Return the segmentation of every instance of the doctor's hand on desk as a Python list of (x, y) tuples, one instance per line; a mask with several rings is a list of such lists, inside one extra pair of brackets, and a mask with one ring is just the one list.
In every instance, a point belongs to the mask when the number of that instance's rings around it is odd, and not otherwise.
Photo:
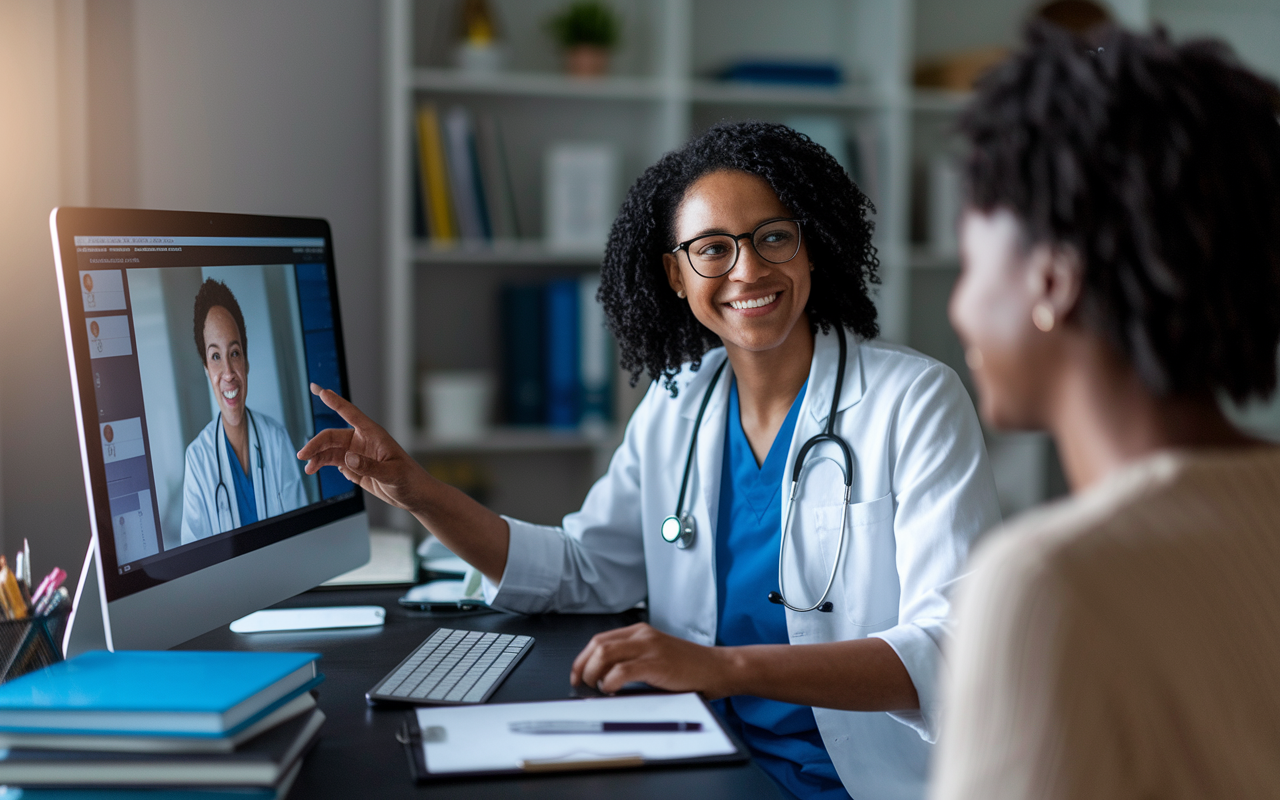
[(699, 691), (709, 699), (716, 699), (733, 693), (727, 685), (723, 685), (728, 665), (725, 660), (726, 649), (703, 646), (659, 631), (645, 622), (595, 635), (575, 659), (571, 669), (571, 684), (592, 686), (605, 693), (617, 692), (630, 682), (643, 682), (666, 691)]
[(667, 691), (698, 691), (710, 700), (732, 695), (749, 695), (797, 704), (854, 711), (900, 711), (920, 708), (918, 693), (900, 658), (883, 639), (872, 638), (817, 644), (791, 645), (704, 646), (664, 633), (645, 622), (595, 635), (572, 664), (570, 679), (573, 685), (585, 684), (606, 693), (615, 693), (631, 682), (642, 682)]
[(327, 465), (337, 467), (346, 478), (377, 498), (393, 506), (409, 511), (448, 548), (495, 582), (499, 582), (505, 569), (509, 538), (509, 527), (503, 519), (458, 490), (430, 476), (389, 433), (350, 402), (333, 391), (311, 383), (310, 390), (352, 427), (322, 430), (298, 452), (297, 458), (306, 461), (305, 472), (311, 476)]

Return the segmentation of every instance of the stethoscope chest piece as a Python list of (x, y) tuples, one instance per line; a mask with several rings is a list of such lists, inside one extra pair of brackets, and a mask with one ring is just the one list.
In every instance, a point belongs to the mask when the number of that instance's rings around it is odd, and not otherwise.
[(692, 516), (688, 514), (682, 514), (678, 516), (674, 515), (666, 517), (663, 521), (661, 527), (661, 535), (665, 542), (675, 544), (680, 549), (689, 549), (694, 542), (696, 534), (696, 525)]

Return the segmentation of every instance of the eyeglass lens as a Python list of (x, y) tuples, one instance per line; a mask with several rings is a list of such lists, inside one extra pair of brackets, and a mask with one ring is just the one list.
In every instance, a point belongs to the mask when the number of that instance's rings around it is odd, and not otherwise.
[[(692, 268), (704, 277), (718, 277), (727, 273), (734, 267), (739, 256), (740, 244), (738, 239), (729, 235), (714, 234), (697, 238), (689, 244), (685, 251)], [(767, 221), (752, 233), (751, 244), (762, 259), (771, 263), (783, 263), (793, 259), (798, 252), (800, 241), (799, 223), (788, 220)]]

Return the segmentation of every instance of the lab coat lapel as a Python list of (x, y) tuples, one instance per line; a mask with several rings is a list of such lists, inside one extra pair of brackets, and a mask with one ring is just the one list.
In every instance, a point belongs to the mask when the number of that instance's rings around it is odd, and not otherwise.
[[(725, 441), (726, 419), (729, 391), (733, 376), (731, 365), (726, 364), (706, 409), (698, 435), (696, 460), (697, 469), (695, 478), (703, 505), (703, 515), (709, 542), (714, 542), (715, 530), (718, 519), (718, 510)], [(689, 398), (698, 401), (692, 404), (695, 418), (709, 379)], [(711, 375), (719, 364), (703, 366), (703, 371)], [(704, 524), (700, 519), (699, 526)]]

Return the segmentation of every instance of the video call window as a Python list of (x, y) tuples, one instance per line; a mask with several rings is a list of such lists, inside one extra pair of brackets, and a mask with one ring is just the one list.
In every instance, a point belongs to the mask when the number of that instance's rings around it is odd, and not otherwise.
[[(307, 477), (295, 452), (318, 431), (346, 424), (309, 393), (309, 383), (340, 387), (340, 371), (325, 261), (297, 259), (294, 263), (152, 266), (135, 257), (118, 269), (81, 269), (79, 276), (112, 521), (113, 545), (120, 574), (205, 540), (231, 536), (264, 522), (317, 504), (350, 496), (355, 487), (331, 466)], [(230, 254), (258, 255), (306, 252), (311, 259), (323, 254), (322, 239), (315, 248), (218, 248), (216, 238), (206, 250), (230, 263)], [(202, 247), (183, 246), (187, 260)], [(82, 253), (81, 262), (126, 260), (87, 257)]]

